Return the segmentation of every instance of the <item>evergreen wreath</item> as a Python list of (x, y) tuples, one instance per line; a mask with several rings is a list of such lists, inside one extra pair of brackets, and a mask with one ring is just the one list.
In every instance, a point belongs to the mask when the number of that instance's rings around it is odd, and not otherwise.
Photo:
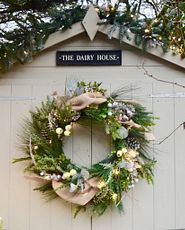
[[(120, 211), (124, 209), (122, 204), (123, 194), (133, 188), (138, 181), (142, 178), (146, 179), (148, 182), (152, 182), (153, 178), (152, 170), (155, 162), (148, 154), (149, 146), (149, 141), (146, 136), (150, 131), (150, 127), (154, 125), (154, 117), (143, 106), (132, 100), (125, 100), (122, 98), (125, 92), (125, 88), (115, 91), (109, 96), (105, 96), (106, 90), (101, 87), (101, 83), (91, 82), (87, 84), (82, 81), (77, 83), (76, 89), (71, 92), (71, 95), (60, 96), (55, 92), (52, 99), (48, 96), (46, 101), (42, 102), (41, 106), (30, 112), (31, 114), (31, 119), (26, 118), (23, 125), (23, 129), (20, 135), (21, 141), (21, 149), (27, 156), (22, 158), (16, 159), (15, 162), (29, 160), (29, 163), (25, 170), (35, 175), (27, 177), (41, 181), (41, 186), (35, 189), (49, 195), (59, 196), (66, 201), (77, 204), (75, 211), (75, 215), (82, 209), (88, 208), (94, 214), (102, 215), (109, 206), (115, 205)], [(66, 156), (63, 150), (64, 140), (73, 134), (73, 124), (77, 123), (82, 125), (85, 120), (91, 124), (91, 121), (104, 124), (105, 133), (111, 136), (111, 147), (112, 151), (107, 154), (106, 158), (99, 162), (94, 164), (89, 168), (75, 164), (73, 161)]]

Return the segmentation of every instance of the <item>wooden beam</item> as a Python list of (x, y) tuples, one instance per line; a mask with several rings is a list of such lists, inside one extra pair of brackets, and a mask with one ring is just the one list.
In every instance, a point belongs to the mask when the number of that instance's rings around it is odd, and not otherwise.
[(58, 31), (50, 35), (44, 46), (45, 47), (41, 50), (43, 50), (51, 47), (68, 39), (78, 35), (84, 32), (85, 32), (85, 30), (81, 22), (80, 22), (73, 24), (73, 25), (71, 29), (69, 29), (62, 31)]

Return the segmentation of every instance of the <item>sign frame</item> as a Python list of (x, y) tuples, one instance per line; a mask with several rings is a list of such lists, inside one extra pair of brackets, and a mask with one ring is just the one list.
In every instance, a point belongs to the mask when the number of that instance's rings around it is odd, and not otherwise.
[(114, 66), (121, 66), (122, 64), (122, 50), (73, 50), (75, 51), (69, 50), (71, 51), (57, 51), (56, 54), (56, 66), (109, 66), (107, 65)]

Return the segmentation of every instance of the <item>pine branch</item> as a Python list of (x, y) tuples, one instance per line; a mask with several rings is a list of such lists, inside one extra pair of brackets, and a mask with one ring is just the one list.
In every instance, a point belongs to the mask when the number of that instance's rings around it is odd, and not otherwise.
[(179, 28), (182, 41), (183, 48), (185, 49), (185, 35), (183, 29), (183, 20), (181, 20), (180, 4), (179, 0), (177, 0), (177, 9), (179, 24)]

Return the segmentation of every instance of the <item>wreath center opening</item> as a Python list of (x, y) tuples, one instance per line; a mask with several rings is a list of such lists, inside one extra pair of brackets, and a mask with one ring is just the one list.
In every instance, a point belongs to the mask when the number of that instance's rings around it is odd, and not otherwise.
[(65, 137), (64, 141), (64, 145), (63, 149), (67, 157), (72, 159), (73, 163), (86, 167), (91, 167), (92, 164), (97, 163), (101, 161), (105, 158), (107, 157), (108, 153), (110, 153), (111, 149), (111, 136), (106, 134), (104, 125), (99, 122), (96, 122), (92, 120), (92, 121), (83, 122), (79, 123), (73, 122), (72, 127), (71, 136), (67, 137)]

